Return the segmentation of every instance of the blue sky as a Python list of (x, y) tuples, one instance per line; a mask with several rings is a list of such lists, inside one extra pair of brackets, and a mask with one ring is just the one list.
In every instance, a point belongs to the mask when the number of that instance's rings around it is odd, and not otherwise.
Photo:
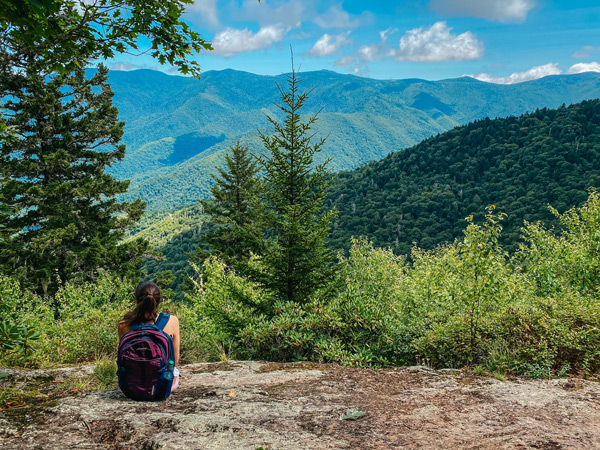
[[(511, 83), (525, 81), (547, 75), (595, 71), (600, 72), (600, 2), (589, 0), (554, 1), (544, 0), (412, 0), (406, 1), (350, 0), (252, 0), (198, 0), (188, 6), (184, 19), (207, 40), (213, 43), (214, 50), (196, 55), (204, 71), (230, 68), (259, 74), (274, 75), (290, 71), (290, 44), (293, 48), (295, 65), (304, 71), (325, 69), (379, 79), (418, 78), (436, 80), (470, 75), (483, 80), (498, 83)], [(147, 57), (121, 56), (111, 63), (113, 69), (128, 70), (141, 67), (149, 67), (169, 71)]]

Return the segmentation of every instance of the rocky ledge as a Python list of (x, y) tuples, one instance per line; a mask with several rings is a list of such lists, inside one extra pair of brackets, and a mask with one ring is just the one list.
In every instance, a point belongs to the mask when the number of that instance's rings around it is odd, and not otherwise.
[[(95, 391), (75, 388), (22, 404), (5, 402), (0, 414), (0, 444), (4, 449), (23, 450), (27, 449), (200, 450), (258, 450), (387, 449), (600, 449), (600, 383), (576, 379), (530, 380), (514, 379), (502, 381), (493, 378), (476, 376), (469, 372), (449, 370), (436, 371), (422, 366), (378, 370), (300, 363), (237, 362), (181, 366), (182, 380), (180, 389), (163, 403), (141, 403), (130, 401), (117, 390)], [(51, 384), (93, 370), (90, 366), (42, 371), (0, 370), (10, 375), (2, 379), (4, 389), (24, 389), (37, 383)]]

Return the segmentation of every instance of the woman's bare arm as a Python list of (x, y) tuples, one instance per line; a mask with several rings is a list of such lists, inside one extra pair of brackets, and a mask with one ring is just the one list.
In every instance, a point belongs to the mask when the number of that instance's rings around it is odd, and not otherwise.
[(130, 327), (128, 327), (125, 323), (121, 321), (118, 325), (118, 331), (119, 341), (123, 336), (123, 335), (127, 333), (129, 331)]
[(180, 330), (179, 321), (177, 317), (176, 316), (172, 316), (173, 324), (173, 341), (175, 356), (175, 365), (177, 366), (179, 361), (180, 355)]

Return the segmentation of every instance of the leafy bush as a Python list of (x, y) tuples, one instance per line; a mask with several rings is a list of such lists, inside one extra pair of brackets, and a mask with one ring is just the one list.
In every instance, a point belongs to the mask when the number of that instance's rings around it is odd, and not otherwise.
[(600, 300), (600, 196), (596, 190), (591, 188), (586, 202), (579, 208), (572, 208), (561, 215), (556, 209), (550, 207), (550, 211), (554, 214), (562, 227), (562, 231), (557, 234), (547, 229), (540, 223), (531, 224), (526, 222), (522, 230), (525, 243), (520, 245), (516, 258), (521, 266), (536, 282), (537, 294), (544, 295), (572, 289), (596, 301)]
[[(436, 367), (476, 366), (478, 371), (521, 374), (536, 378), (600, 372), (600, 196), (593, 190), (584, 206), (556, 215), (563, 231), (548, 230), (540, 224), (525, 224), (523, 231), (525, 242), (511, 259), (498, 243), (503, 218), (490, 207), (481, 226), (468, 219), (463, 239), (429, 251), (413, 249), (410, 263), (390, 250), (375, 248), (365, 240), (355, 240), (348, 257), (340, 257), (338, 273), (326, 292), (319, 291), (301, 303), (277, 301), (258, 284), (238, 275), (215, 257), (205, 262), (187, 303), (166, 302), (161, 308), (180, 317), (183, 362), (232, 357), (287, 361), (310, 360), (360, 366), (406, 365), (424, 361)], [(52, 308), (48, 302), (20, 288), (11, 278), (0, 277), (1, 312), (4, 322), (40, 334), (36, 352), (4, 352), (0, 364), (43, 366), (113, 358), (117, 347), (117, 323), (132, 306), (132, 285), (111, 274), (103, 274), (96, 282), (78, 285), (68, 284), (55, 295)], [(8, 342), (11, 330), (2, 324), (0, 331), (1, 342)], [(107, 363), (98, 369), (98, 377), (109, 383)], [(260, 258), (249, 261), (260, 271)]]
[(333, 299), (317, 295), (302, 303), (276, 302), (271, 315), (260, 310), (265, 293), (215, 259), (208, 260), (205, 266), (205, 282), (192, 297), (199, 315), (204, 315), (220, 339), (235, 342), (236, 356), (276, 360), (315, 360), (362, 366), (382, 366), (413, 363), (425, 360), (434, 366), (453, 367), (472, 365), (499, 373), (516, 373), (534, 377), (563, 375), (568, 372), (585, 373), (600, 371), (600, 304), (599, 299), (600, 199), (593, 189), (585, 205), (562, 214), (553, 211), (565, 229), (560, 235), (537, 224), (526, 224), (524, 231), (526, 242), (511, 259), (498, 243), (503, 216), (490, 207), (481, 226), (468, 217), (463, 239), (429, 251), (413, 249), (410, 264), (390, 250), (377, 249), (364, 240), (354, 241), (348, 258), (340, 257), (339, 277), (332, 282), (342, 287)]
[(36, 331), (33, 323), (25, 321), (20, 312), (25, 304), (30, 304), (34, 303), (35, 296), (26, 292), (22, 292), (17, 281), (5, 276), (0, 275), (0, 311), (0, 351), (2, 356), (17, 352), (26, 356), (31, 353), (34, 344), (40, 337)]
[[(94, 282), (74, 284), (68, 283), (60, 289), (54, 298), (45, 300), (26, 291), (21, 291), (13, 280), (0, 277), (1, 310), (4, 318), (17, 324), (27, 324), (28, 330), (39, 334), (39, 339), (33, 344), (36, 351), (22, 352), (5, 352), (0, 360), (0, 364), (15, 366), (43, 367), (116, 358), (118, 344), (117, 325), (127, 311), (134, 307), (132, 295), (134, 287), (130, 282), (112, 274), (104, 273)], [(181, 345), (183, 361), (197, 361), (216, 356), (218, 352), (209, 348), (207, 336), (212, 330), (207, 324), (205, 319), (200, 318), (190, 305), (183, 303), (174, 304), (167, 301), (161, 305), (161, 310), (177, 315), (181, 322)]]

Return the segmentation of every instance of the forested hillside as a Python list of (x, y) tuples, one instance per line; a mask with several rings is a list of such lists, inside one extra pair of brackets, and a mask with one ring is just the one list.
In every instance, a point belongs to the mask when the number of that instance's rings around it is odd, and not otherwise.
[[(600, 185), (600, 99), (557, 109), (543, 109), (527, 115), (502, 119), (483, 119), (431, 138), (411, 148), (394, 153), (380, 161), (368, 164), (360, 168), (335, 174), (327, 202), (327, 207), (335, 207), (339, 213), (333, 224), (330, 246), (335, 249), (347, 249), (351, 244), (351, 237), (367, 236), (376, 246), (391, 247), (398, 254), (409, 254), (414, 242), (421, 248), (430, 249), (439, 244), (461, 237), (466, 225), (465, 218), (472, 214), (480, 221), (487, 205), (493, 205), (509, 215), (502, 223), (504, 230), (500, 238), (505, 249), (513, 250), (518, 246), (520, 229), (524, 220), (533, 221), (540, 220), (552, 225), (555, 219), (548, 209), (549, 204), (561, 212), (586, 200), (588, 187)], [(176, 287), (181, 283), (180, 275), (191, 272), (186, 255), (198, 242), (200, 229), (206, 229), (206, 224), (181, 223), (181, 218), (190, 214), (201, 222), (211, 219), (200, 217), (197, 207), (161, 217), (149, 217), (141, 236), (155, 243), (154, 248), (165, 255), (165, 260), (149, 260), (145, 265), (150, 274), (170, 269), (177, 277)]]
[[(126, 122), (123, 142), (128, 145), (124, 160), (109, 170), (119, 179), (132, 179), (126, 199), (140, 198), (148, 203), (148, 212), (165, 211), (191, 205), (198, 199), (207, 197), (215, 167), (224, 165), (224, 151), (239, 140), (255, 154), (264, 151), (256, 130), (264, 130), (269, 126), (265, 113), (281, 118), (273, 104), (279, 96), (276, 84), (284, 80), (283, 76), (262, 76), (231, 70), (205, 72), (199, 80), (146, 70), (128, 72), (111, 71), (110, 82), (115, 94), (114, 101), (120, 112), (119, 118)], [(302, 72), (300, 90), (313, 90), (302, 114), (313, 114), (322, 109), (314, 129), (318, 136), (329, 136), (319, 160), (332, 157), (331, 170), (347, 170), (415, 144), (430, 136), (484, 117), (503, 117), (522, 114), (543, 107), (555, 107), (594, 98), (600, 90), (600, 74), (594, 73), (549, 77), (529, 82), (512, 85), (485, 83), (468, 77), (437, 81), (409, 80), (378, 80), (338, 74), (330, 71)]]
[(587, 196), (587, 188), (600, 185), (600, 101), (596, 100), (556, 109), (544, 109), (519, 117), (480, 120), (426, 140), (411, 148), (392, 154), (380, 161), (368, 164), (356, 170), (339, 173), (329, 195), (329, 204), (340, 211), (332, 233), (332, 247), (349, 248), (351, 236), (367, 236), (376, 246), (391, 247), (399, 254), (408, 254), (414, 242), (421, 248), (428, 249), (461, 236), (465, 225), (464, 218), (473, 214), (480, 220), (487, 205), (493, 205), (509, 215), (503, 225), (502, 241), (506, 249), (515, 249), (524, 220), (551, 223), (553, 217), (548, 208), (549, 204), (561, 212), (584, 201)]
[(153, 250), (153, 256), (145, 259), (142, 270), (153, 276), (162, 273), (161, 284), (174, 290), (179, 300), (183, 299), (183, 294), (181, 290), (181, 286), (186, 276), (190, 276), (193, 272), (188, 260), (189, 254), (194, 251), (199, 242), (202, 232), (206, 230), (205, 223), (207, 219), (200, 203), (171, 213), (157, 213), (146, 216), (138, 223), (138, 227), (131, 231), (131, 236), (127, 238), (126, 242), (141, 238), (147, 240)]

